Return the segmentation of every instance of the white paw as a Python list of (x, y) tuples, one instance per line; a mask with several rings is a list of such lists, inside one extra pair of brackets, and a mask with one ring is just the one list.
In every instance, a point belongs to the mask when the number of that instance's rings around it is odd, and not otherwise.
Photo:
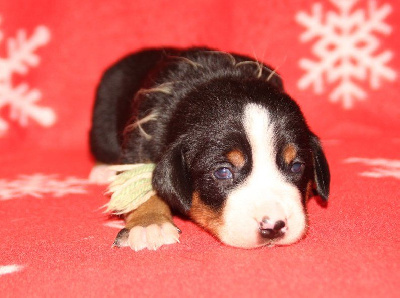
[(135, 251), (139, 251), (146, 248), (150, 250), (155, 250), (163, 245), (170, 244), (179, 243), (179, 232), (177, 228), (172, 224), (169, 221), (161, 225), (155, 224), (150, 225), (146, 227), (138, 226), (133, 227), (131, 230), (122, 230), (118, 235), (114, 245), (119, 247), (128, 246)]
[(89, 175), (89, 180), (91, 183), (100, 184), (109, 184), (112, 177), (116, 175), (116, 171), (115, 170), (111, 170), (109, 165), (103, 164), (96, 164), (92, 169)]

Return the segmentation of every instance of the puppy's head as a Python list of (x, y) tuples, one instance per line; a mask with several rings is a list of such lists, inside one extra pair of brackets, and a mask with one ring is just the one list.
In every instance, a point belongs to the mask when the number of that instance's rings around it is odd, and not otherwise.
[(250, 80), (246, 82), (229, 80), (214, 81), (191, 93), (178, 107), (176, 114), (168, 129), (169, 146), (156, 167), (153, 177), (153, 185), (160, 195), (175, 209), (187, 214), (196, 222), (228, 245), (248, 248), (271, 244), (281, 245), (294, 243), (304, 235), (307, 223), (305, 205), (314, 190), (324, 199), (328, 199), (330, 178), (328, 165), (318, 139), (309, 129), (297, 104), (287, 95), (270, 84)]

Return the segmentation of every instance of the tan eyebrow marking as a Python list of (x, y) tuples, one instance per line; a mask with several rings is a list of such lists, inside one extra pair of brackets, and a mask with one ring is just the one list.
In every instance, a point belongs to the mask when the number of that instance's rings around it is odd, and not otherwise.
[(246, 161), (245, 158), (245, 157), (241, 150), (235, 149), (231, 151), (225, 156), (228, 158), (228, 159), (235, 167), (240, 168), (244, 166)]
[(294, 160), (297, 154), (297, 151), (293, 144), (287, 144), (283, 151), (283, 156), (286, 163), (289, 164)]

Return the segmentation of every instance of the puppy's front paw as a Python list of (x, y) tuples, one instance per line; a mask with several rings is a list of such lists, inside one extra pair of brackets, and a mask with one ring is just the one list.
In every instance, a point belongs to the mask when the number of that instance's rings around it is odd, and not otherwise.
[(179, 235), (180, 231), (170, 222), (166, 222), (162, 224), (152, 224), (146, 227), (140, 226), (136, 226), (131, 229), (122, 229), (118, 234), (114, 242), (113, 246), (121, 247), (128, 246), (133, 250), (138, 251), (146, 248), (151, 250), (155, 250), (163, 245), (170, 244), (179, 243)]

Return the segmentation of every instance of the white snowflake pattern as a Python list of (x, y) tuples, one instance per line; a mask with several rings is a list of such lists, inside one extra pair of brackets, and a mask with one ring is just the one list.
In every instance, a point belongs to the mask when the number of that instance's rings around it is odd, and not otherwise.
[(38, 198), (41, 198), (45, 195), (51, 195), (55, 197), (60, 197), (69, 194), (83, 194), (87, 193), (86, 186), (92, 184), (89, 180), (72, 177), (68, 177), (64, 179), (59, 179), (57, 175), (49, 175), (37, 173), (32, 175), (21, 175), (15, 180), (0, 179), (0, 200), (7, 200), (25, 197), (26, 196), (30, 196)]
[(5, 266), (0, 266), (0, 276), (3, 275), (14, 273), (19, 271), (23, 269), (23, 266), (19, 265), (3, 265)]
[[(19, 30), (14, 38), (7, 38), (6, 58), (0, 57), (0, 111), (9, 106), (9, 116), (10, 120), (18, 121), (20, 125), (26, 126), (29, 118), (44, 126), (50, 126), (55, 123), (56, 117), (54, 111), (50, 108), (37, 105), (41, 97), (41, 92), (37, 89), (30, 89), (27, 83), (22, 83), (16, 86), (13, 82), (13, 78), (14, 74), (23, 75), (27, 74), (29, 68), (36, 67), (40, 61), (39, 57), (35, 53), (36, 49), (46, 44), (50, 38), (50, 33), (46, 26), (38, 26), (29, 38), (25, 30)], [(9, 129), (9, 123), (7, 120), (0, 118), (0, 137)], [(0, 30), (0, 42), (3, 42), (3, 35)]]
[(350, 157), (343, 162), (348, 163), (360, 163), (368, 166), (373, 167), (370, 171), (361, 172), (360, 175), (362, 176), (374, 178), (392, 177), (393, 178), (400, 179), (400, 160), (396, 160), (380, 158), (368, 158)]
[(104, 223), (104, 227), (105, 226), (112, 228), (119, 229), (123, 229), (125, 227), (124, 220), (115, 220), (111, 221)]
[(360, 82), (369, 81), (370, 89), (378, 89), (381, 85), (382, 80), (394, 81), (397, 73), (386, 64), (392, 59), (393, 53), (388, 50), (377, 53), (380, 43), (376, 34), (389, 35), (392, 31), (391, 27), (385, 22), (385, 18), (391, 13), (392, 9), (388, 3), (378, 7), (375, 0), (368, 1), (368, 9), (354, 8), (359, 0), (329, 0), (338, 10), (324, 13), (321, 3), (314, 3), (311, 14), (303, 11), (298, 12), (296, 16), (297, 22), (305, 27), (306, 31), (300, 36), (300, 40), (305, 43), (316, 39), (312, 47), (312, 52), (318, 60), (312, 60), (304, 58), (299, 61), (300, 66), (305, 72), (298, 82), (298, 88), (303, 89), (312, 87), (315, 93), (320, 94), (325, 91), (324, 76), (328, 85), (333, 85), (333, 89), (329, 96), (332, 102), (341, 102), (345, 109), (351, 109), (356, 101), (366, 100), (367, 94), (360, 85)]

